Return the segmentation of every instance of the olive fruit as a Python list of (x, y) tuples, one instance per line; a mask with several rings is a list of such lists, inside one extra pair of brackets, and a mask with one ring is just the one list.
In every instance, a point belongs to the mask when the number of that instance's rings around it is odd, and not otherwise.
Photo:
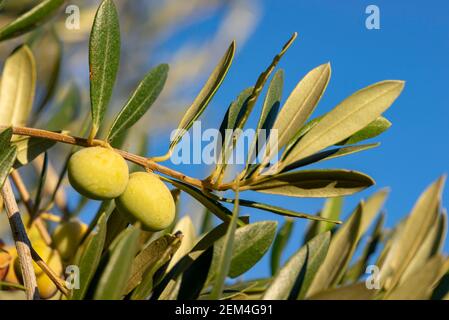
[[(63, 268), (62, 262), (59, 253), (55, 250), (53, 250), (49, 247), (42, 241), (39, 241), (32, 244), (34, 249), (39, 255), (54, 272), (59, 276), (62, 274)], [(57, 289), (56, 285), (53, 282), (41, 269), (38, 265), (33, 262), (34, 271), (35, 271), (37, 285), (39, 292), (41, 298), (46, 299), (50, 298), (56, 293)], [(17, 256), (14, 261), (14, 267), (15, 273), (18, 279), (23, 282), (19, 259)]]
[(12, 256), (11, 255), (6, 249), (0, 248), (0, 281), (4, 281), (3, 280), (7, 275), (9, 271), (10, 268), (9, 267), (11, 263), (12, 260)]
[(68, 175), (71, 185), (81, 194), (91, 199), (98, 200), (103, 200), (112, 199), (120, 195), (125, 189), (127, 185), (129, 176), (128, 167), (126, 161), (117, 153), (112, 149), (101, 147), (89, 147), (81, 150), (73, 154), (70, 159), (68, 165)]
[(174, 219), (175, 215), (175, 203), (170, 191), (157, 175), (145, 172), (135, 172), (130, 175), (128, 185), (123, 193), (119, 197), (115, 199), (116, 206), (119, 212), (127, 216), (130, 222), (139, 221), (144, 229), (151, 231), (157, 231), (162, 230), (170, 226)]
[(19, 284), (19, 281), (16, 275), (14, 268), (14, 262), (17, 257), (17, 252), (15, 246), (9, 246), (4, 248), (4, 249), (8, 254), (10, 257), (10, 261), (7, 273), (6, 274), (3, 279), (4, 281), (15, 284)]
[(56, 228), (53, 234), (53, 246), (57, 249), (63, 260), (67, 261), (71, 259), (75, 254), (77, 250), (81, 240), (85, 233), (87, 229), (87, 225), (83, 223), (78, 220), (69, 220), (71, 221), (60, 223)]

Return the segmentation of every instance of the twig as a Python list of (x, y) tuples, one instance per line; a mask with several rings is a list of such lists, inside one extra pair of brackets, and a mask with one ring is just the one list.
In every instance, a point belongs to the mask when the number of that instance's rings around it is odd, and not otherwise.
[(11, 184), (9, 178), (7, 178), (1, 190), (1, 193), (5, 203), (6, 211), (8, 217), (20, 262), (24, 283), (26, 290), (26, 296), (28, 300), (39, 300), (39, 293), (37, 287), (36, 277), (32, 263), (31, 250), (30, 251), (31, 245), (22, 222), (16, 200), (15, 199)]

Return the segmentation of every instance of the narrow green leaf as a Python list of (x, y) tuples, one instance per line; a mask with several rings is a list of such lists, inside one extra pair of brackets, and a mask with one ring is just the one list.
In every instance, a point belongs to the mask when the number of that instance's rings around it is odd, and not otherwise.
[(329, 63), (318, 66), (311, 71), (300, 81), (287, 99), (284, 105), (281, 109), (277, 118), (273, 126), (273, 130), (277, 130), (278, 136), (276, 137), (278, 142), (277, 146), (278, 150), (285, 146), (288, 142), (298, 131), (304, 124), (316, 107), (326, 88), (330, 78), (331, 72), (331, 68)]
[(198, 299), (205, 285), (207, 280), (207, 276), (210, 268), (213, 256), (213, 247), (209, 247), (206, 251), (201, 254), (186, 270), (183, 274), (179, 288), (179, 291), (177, 297), (178, 300), (191, 300)]
[(95, 136), (100, 126), (106, 112), (107, 106), (111, 97), (119, 65), (120, 55), (120, 30), (117, 12), (113, 0), (104, 0), (101, 4), (96, 13), (90, 37), (89, 48), (90, 89), (92, 120), (92, 128), (91, 137)]
[(377, 220), (376, 224), (371, 235), (368, 240), (362, 253), (358, 259), (348, 270), (342, 279), (342, 283), (352, 283), (356, 281), (363, 276), (366, 270), (369, 260), (376, 250), (382, 239), (382, 231), (383, 225), (385, 218), (385, 214), (381, 214)]
[(235, 51), (235, 42), (233, 41), (209, 77), (209, 78), (200, 92), (186, 112), (184, 116), (181, 120), (178, 126), (178, 131), (172, 139), (169, 147), (169, 151), (173, 149), (188, 129), (192, 126), (194, 121), (201, 115), (217, 91), (225, 77), (228, 71), (233, 59)]
[[(254, 208), (274, 213), (283, 216), (287, 217), (307, 219), (317, 221), (325, 221), (334, 224), (342, 223), (338, 220), (335, 220), (322, 217), (316, 215), (312, 215), (291, 210), (267, 204), (249, 200), (239, 199), (239, 205), (242, 206)], [(233, 199), (223, 198), (222, 197), (218, 200), (233, 204), (234, 200)]]
[(227, 162), (232, 153), (232, 151), (241, 133), (241, 129), (244, 124), (240, 121), (248, 105), (247, 106), (248, 99), (251, 95), (253, 88), (251, 87), (242, 91), (234, 102), (231, 103), (223, 119), (219, 129), (221, 139), (217, 140), (216, 148), (218, 156), (217, 160), (218, 160), (216, 167), (210, 177), (211, 181), (216, 181), (223, 174), (227, 164)]
[(348, 146), (326, 150), (317, 153), (292, 163), (286, 166), (281, 172), (286, 172), (315, 163), (345, 156), (370, 149), (379, 146), (379, 143), (374, 143), (372, 144), (367, 144), (352, 146)]
[(317, 117), (309, 121), (301, 127), (301, 128), (295, 135), (286, 145), (281, 157), (281, 161), (285, 161), (284, 160), (290, 153), (307, 132), (308, 133), (313, 127), (315, 127), (318, 123), (325, 116), (323, 115), (318, 117)]
[[(136, 287), (131, 296), (131, 300), (140, 300), (147, 299), (150, 295), (153, 289), (153, 287), (157, 285), (157, 283), (154, 283), (154, 277), (156, 272), (169, 262), (172, 257), (173, 252), (177, 250), (182, 242), (182, 235), (177, 235), (176, 239), (172, 243), (169, 247), (167, 247), (160, 257), (155, 262), (150, 268), (149, 266), (143, 275), (141, 283)], [(165, 276), (164, 280), (167, 278)]]
[[(157, 299), (162, 295), (162, 293), (167, 291), (167, 288), (174, 287), (178, 281), (179, 277), (187, 270), (192, 266), (194, 262), (200, 258), (208, 249), (212, 247), (214, 243), (225, 235), (227, 230), (228, 224), (226, 223), (222, 223), (213, 229), (201, 238), (197, 242), (193, 248), (188, 254), (181, 258), (165, 276), (162, 280), (157, 286), (154, 290), (152, 298)], [(142, 283), (139, 287), (145, 285), (143, 280)], [(145, 293), (150, 294), (146, 290)], [(149, 287), (149, 284), (145, 286)], [(145, 296), (144, 294), (139, 296)], [(151, 282), (151, 286), (153, 285)], [(137, 291), (137, 289), (133, 294)]]
[(360, 225), (359, 232), (359, 239), (363, 236), (368, 229), (372, 222), (376, 217), (379, 213), (383, 206), (387, 198), (389, 191), (388, 189), (382, 189), (377, 192), (366, 200), (363, 207), (363, 214)]
[(168, 248), (172, 248), (171, 249), (170, 255), (173, 255), (179, 247), (180, 243), (179, 241), (175, 241), (179, 237), (176, 235), (166, 234), (152, 242), (139, 253), (134, 259), (132, 264), (130, 276), (125, 290), (125, 294), (127, 294), (131, 291), (138, 285), (141, 283), (143, 276), (148, 269), (153, 267), (157, 262), (164, 254)]
[(381, 280), (385, 289), (389, 290), (397, 284), (404, 271), (418, 251), (430, 230), (439, 212), (439, 207), (441, 200), (441, 195), (445, 179), (445, 177), (440, 177), (437, 181), (432, 184), (422, 193), (404, 224), (403, 229), (392, 245), (382, 266), (380, 274)]
[(34, 57), (30, 49), (25, 45), (15, 50), (7, 59), (4, 66), (0, 87), (0, 125), (13, 126), (24, 126), (28, 119), (33, 103), (36, 84), (36, 69)]
[(215, 300), (219, 299), (222, 295), (225, 282), (228, 275), (231, 270), (231, 265), (234, 253), (234, 243), (236, 240), (236, 234), (237, 222), (239, 214), (239, 194), (238, 189), (235, 194), (235, 200), (232, 218), (230, 222), (219, 254), (217, 253), (219, 263), (218, 266), (220, 266), (213, 285), (212, 291), (208, 299)]
[(179, 232), (182, 236), (182, 240), (181, 245), (178, 249), (174, 254), (167, 268), (167, 272), (171, 270), (178, 261), (179, 261), (187, 254), (191, 251), (195, 243), (196, 239), (196, 231), (191, 218), (187, 215), (186, 215), (180, 219), (173, 228), (173, 232)]
[[(232, 278), (237, 277), (247, 271), (263, 257), (273, 242), (276, 232), (277, 222), (273, 221), (263, 221), (247, 225), (236, 230), (234, 238), (234, 246), (232, 252), (232, 260), (230, 269), (228, 275)], [(216, 271), (221, 267), (219, 263), (219, 257), (221, 257), (225, 243), (225, 239), (222, 238), (214, 244), (214, 257), (209, 276), (210, 279), (215, 276)]]
[(276, 235), (272, 248), (271, 253), (270, 265), (271, 267), (271, 273), (272, 275), (276, 274), (279, 269), (281, 262), (282, 254), (291, 236), (294, 224), (294, 220), (290, 218), (286, 218), (284, 223)]
[(71, 300), (82, 300), (87, 292), (90, 283), (93, 278), (99, 264), (106, 236), (107, 213), (103, 213), (99, 219), (97, 225), (98, 229), (96, 233), (91, 233), (85, 244), (79, 250), (81, 253), (80, 257), (77, 263), (80, 271), (80, 288), (72, 291)]
[(12, 38), (17, 37), (32, 30), (40, 25), (56, 13), (59, 8), (64, 2), (64, 0), (45, 0), (35, 6), (30, 10), (26, 12), (5, 26), (0, 29), (0, 41), (6, 40)]
[[(284, 81), (284, 71), (280, 68), (274, 75), (268, 87), (261, 113), (256, 130), (256, 135), (249, 150), (247, 159), (245, 179), (249, 178), (255, 171), (259, 165), (253, 164), (253, 163), (257, 158), (268, 138), (279, 110), (281, 101)], [(258, 141), (259, 130), (266, 130), (265, 135), (265, 143), (261, 145)]]
[(439, 255), (436, 256), (427, 261), (425, 265), (407, 278), (404, 282), (392, 290), (386, 297), (387, 300), (425, 300), (430, 298), (437, 283), (442, 277), (447, 270), (448, 266), (448, 260)]
[(385, 110), (389, 108), (399, 95), (404, 87), (404, 81), (382, 81), (367, 87), (353, 94), (324, 116), (301, 140), (301, 141), (279, 165), (275, 170), (281, 169), (286, 165), (304, 158), (343, 140), (365, 127), (380, 116)]
[(4, 150), (10, 146), (13, 132), (11, 127), (4, 129), (0, 134), (0, 150)]
[(391, 127), (391, 122), (387, 119), (381, 116), (369, 124), (364, 128), (360, 130), (348, 138), (341, 142), (337, 143), (337, 145), (346, 145), (355, 144), (364, 140), (370, 139), (375, 137), (381, 134), (387, 130)]
[[(320, 217), (329, 219), (338, 220), (342, 211), (343, 203), (343, 197), (336, 197), (334, 198), (330, 198), (326, 199), (324, 206), (320, 213)], [(335, 226), (335, 224), (330, 223), (322, 221), (314, 221), (310, 226), (306, 234), (304, 242), (307, 242), (317, 235), (323, 233), (327, 231), (331, 231)]]
[(132, 127), (149, 109), (156, 100), (163, 88), (167, 78), (169, 68), (167, 64), (161, 64), (148, 72), (144, 79), (140, 82), (138, 86), (115, 119), (108, 134), (108, 140), (111, 141), (115, 139), (115, 137), (119, 136), (126, 130)]
[(109, 250), (110, 256), (106, 266), (102, 274), (95, 292), (94, 299), (99, 300), (117, 300), (122, 298), (125, 292), (125, 288), (129, 278), (132, 265), (137, 249), (138, 240), (140, 231), (138, 227), (132, 227), (125, 230), (119, 237), (120, 238), (117, 242), (112, 244)]
[(439, 244), (439, 238), (441, 230), (441, 221), (440, 216), (435, 216), (435, 221), (433, 221), (432, 225), (427, 234), (424, 240), (413, 258), (405, 269), (399, 281), (399, 285), (404, 281), (410, 276), (411, 276), (420, 269), (421, 269), (428, 260), (437, 253), (436, 249)]
[(0, 188), (2, 187), (6, 179), (9, 174), (15, 160), (17, 152), (17, 148), (14, 146), (10, 146), (0, 151)]
[(374, 184), (372, 178), (360, 172), (340, 169), (330, 169), (326, 170), (308, 170), (284, 173), (264, 178), (253, 184), (241, 187), (241, 190), (255, 190), (263, 193), (278, 194), (297, 197), (334, 197), (352, 194), (362, 190)]
[(313, 296), (321, 291), (334, 286), (338, 283), (345, 272), (347, 266), (351, 259), (359, 239), (359, 232), (363, 214), (363, 204), (360, 204), (355, 212), (351, 216), (333, 236), (330, 243), (327, 255), (320, 267), (307, 292), (307, 297)]
[(13, 168), (17, 168), (16, 169), (29, 163), (37, 157), (48, 150), (56, 144), (56, 142), (51, 140), (40, 138), (20, 136), (15, 140), (11, 143), (17, 147), (17, 158)]
[[(264, 294), (262, 299), (269, 300), (284, 300), (292, 296), (295, 300), (300, 291), (306, 291), (316, 273), (317, 270), (326, 255), (330, 240), (330, 233), (326, 232), (319, 235), (312, 239), (288, 260), (286, 264), (279, 271), (275, 276)], [(293, 295), (291, 291), (297, 291), (293, 293)]]

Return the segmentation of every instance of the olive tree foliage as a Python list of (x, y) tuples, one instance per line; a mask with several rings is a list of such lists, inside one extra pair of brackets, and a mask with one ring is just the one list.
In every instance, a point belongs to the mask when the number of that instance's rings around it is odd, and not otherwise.
[[(380, 145), (364, 141), (376, 137), (388, 129), (392, 123), (382, 114), (394, 104), (404, 87), (403, 80), (386, 80), (368, 85), (339, 102), (328, 112), (318, 116), (315, 111), (327, 87), (331, 90), (331, 63), (324, 63), (302, 74), (302, 78), (291, 92), (283, 94), (284, 71), (276, 67), (298, 36), (295, 32), (278, 50), (267, 48), (273, 59), (254, 79), (253, 86), (238, 88), (241, 92), (223, 113), (220, 131), (248, 128), (250, 115), (258, 119), (255, 129), (277, 133), (278, 149), (270, 148), (275, 135), (270, 133), (265, 145), (255, 137), (245, 156), (247, 162), (233, 173), (224, 161), (213, 167), (206, 178), (193, 177), (179, 171), (167, 161), (196, 121), (201, 118), (232, 67), (236, 48), (245, 37), (241, 30), (251, 30), (251, 23), (236, 26), (241, 38), (233, 42), (233, 18), (243, 13), (225, 1), (168, 2), (162, 6), (152, 2), (104, 0), (100, 3), (87, 1), (80, 8), (80, 29), (76, 32), (67, 28), (64, 0), (45, 0), (38, 3), (3, 1), (0, 33), (3, 67), (0, 86), (0, 181), (3, 196), (15, 185), (15, 197), (4, 197), (5, 212), (11, 215), (12, 204), (19, 204), (21, 219), (10, 219), (11, 227), (24, 231), (36, 265), (30, 263), (8, 242), (0, 244), (0, 298), (33, 297), (26, 272), (34, 272), (40, 297), (56, 299), (437, 299), (448, 297), (448, 260), (442, 250), (447, 228), (447, 214), (440, 204), (445, 177), (438, 178), (421, 194), (409, 215), (393, 229), (386, 229), (383, 208), (389, 192), (381, 190), (360, 201), (343, 223), (342, 204), (344, 197), (373, 186), (375, 181), (367, 174), (349, 169), (326, 169), (304, 168), (312, 164), (365, 151)], [(170, 187), (179, 217), (172, 225), (157, 233), (144, 230), (139, 221), (130, 221), (116, 209), (114, 201), (105, 200), (96, 206), (86, 197), (67, 197), (67, 191), (73, 192), (65, 177), (70, 156), (81, 148), (94, 146), (109, 148), (129, 162), (132, 171), (151, 171)], [(158, 42), (175, 30), (174, 21), (191, 21), (191, 16), (198, 18), (198, 10), (228, 12), (220, 30), (205, 44), (182, 48), (175, 54), (165, 56), (168, 63), (153, 65), (149, 60), (157, 54)], [(244, 191), (298, 198), (326, 198), (323, 209), (315, 215), (248, 199), (253, 194)], [(171, 140), (165, 142), (166, 152), (161, 156), (146, 149), (150, 123), (152, 128), (179, 129)], [(291, 237), (293, 226), (309, 219), (309, 226), (299, 249), (286, 260), (284, 250)], [(270, 254), (272, 276), (255, 280), (238, 280), (266, 254)], [(199, 203), (204, 209), (201, 227), (196, 227), (178, 199), (182, 193)], [(242, 214), (244, 208), (266, 211), (286, 218), (281, 226), (274, 220), (253, 222), (253, 217)], [(206, 69), (209, 76), (201, 80), (203, 87), (194, 94), (179, 84), (193, 82)], [(239, 134), (218, 146), (224, 160), (236, 147)], [(87, 210), (92, 218), (86, 226), (76, 217)], [(7, 240), (9, 231), (3, 221), (2, 236)], [(75, 278), (65, 272), (67, 267), (75, 271)]]

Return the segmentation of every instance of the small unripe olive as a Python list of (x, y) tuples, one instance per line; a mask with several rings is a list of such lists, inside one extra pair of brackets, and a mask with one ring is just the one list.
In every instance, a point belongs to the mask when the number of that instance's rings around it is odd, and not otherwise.
[(0, 281), (4, 281), (3, 280), (7, 275), (8, 272), (10, 268), (10, 265), (13, 259), (11, 255), (7, 250), (2, 250), (4, 249), (0, 248)]
[(87, 229), (87, 225), (77, 220), (70, 220), (72, 221), (64, 222), (57, 226), (53, 234), (53, 246), (57, 249), (63, 260), (69, 261), (75, 254), (78, 248), (79, 244)]
[(89, 147), (81, 150), (73, 154), (70, 159), (68, 165), (68, 175), (71, 185), (81, 194), (91, 199), (102, 200), (113, 199), (120, 195), (125, 189), (128, 182), (129, 174), (127, 163), (121, 156), (112, 149), (101, 147)]
[(141, 172), (135, 172), (130, 175), (128, 186), (122, 195), (115, 199), (117, 209), (123, 214), (127, 216), (130, 222), (139, 221), (144, 229), (151, 231), (157, 231), (162, 230), (170, 226), (174, 219), (175, 215), (175, 204), (170, 191), (157, 175), (151, 173)]
[(15, 284), (19, 284), (19, 280), (17, 276), (16, 275), (14, 268), (14, 263), (17, 258), (17, 252), (15, 246), (9, 246), (4, 249), (9, 253), (11, 259), (10, 262), (6, 276), (4, 277), (4, 281)]
[[(42, 241), (40, 241), (32, 244), (34, 249), (39, 255), (54, 272), (59, 276), (62, 274), (63, 268), (62, 262), (59, 253), (55, 250), (53, 250), (49, 247)], [(33, 262), (33, 266), (36, 277), (37, 286), (39, 291), (40, 297), (44, 299), (47, 299), (51, 297), (56, 293), (57, 289), (56, 285), (53, 282), (41, 269), (37, 264)], [(16, 277), (22, 282), (23, 282), (19, 259), (17, 256), (14, 261), (14, 269)]]

